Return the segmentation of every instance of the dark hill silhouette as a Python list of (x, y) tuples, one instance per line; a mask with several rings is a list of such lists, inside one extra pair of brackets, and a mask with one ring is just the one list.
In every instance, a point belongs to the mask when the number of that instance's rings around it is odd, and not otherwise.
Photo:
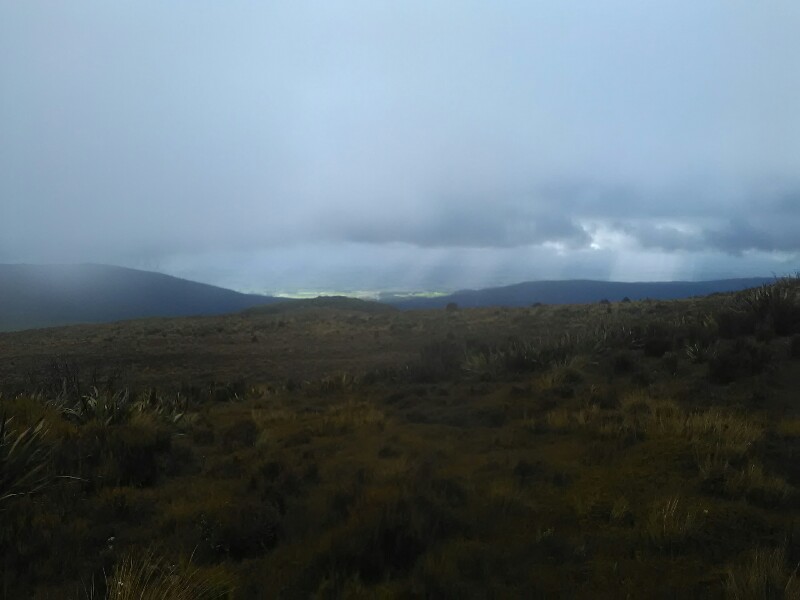
[(586, 280), (540, 281), (526, 282), (508, 286), (475, 290), (462, 290), (446, 296), (405, 298), (389, 296), (381, 299), (400, 309), (426, 309), (446, 307), (450, 303), (455, 303), (460, 307), (506, 306), (511, 307), (528, 306), (535, 303), (554, 304), (592, 303), (605, 299), (612, 301), (620, 301), (626, 297), (633, 301), (647, 298), (663, 300), (686, 298), (724, 292), (736, 291), (772, 282), (775, 278), (746, 278), (709, 281), (689, 282), (680, 281), (668, 282), (639, 282), (635, 283)]
[(273, 314), (318, 309), (328, 309), (375, 314), (397, 311), (397, 309), (389, 304), (342, 296), (320, 296), (312, 299), (290, 299), (266, 305), (245, 309), (244, 314)]
[(138, 318), (216, 315), (245, 311), (252, 314), (270, 314), (307, 309), (334, 309), (374, 313), (400, 309), (422, 309), (443, 308), (454, 302), (460, 307), (527, 306), (538, 302), (549, 304), (594, 303), (603, 299), (619, 301), (626, 297), (635, 300), (647, 298), (666, 300), (735, 291), (772, 282), (774, 278), (755, 278), (692, 282), (649, 282), (633, 283), (578, 280), (526, 282), (503, 287), (459, 291), (446, 296), (405, 298), (387, 295), (379, 303), (338, 296), (319, 297), (307, 300), (293, 300), (238, 292), (157, 273), (106, 265), (0, 265), (0, 332), (83, 323), (98, 323)]
[(97, 323), (145, 317), (167, 317), (223, 314), (278, 301), (274, 297), (240, 293), (226, 289), (151, 272), (106, 265), (43, 265), (7, 264), (0, 266), (0, 331), (18, 330), (81, 323)]

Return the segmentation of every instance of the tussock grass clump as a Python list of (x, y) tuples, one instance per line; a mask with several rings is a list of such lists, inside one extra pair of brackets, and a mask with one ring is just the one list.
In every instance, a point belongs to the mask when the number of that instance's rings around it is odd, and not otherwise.
[(693, 537), (702, 528), (703, 514), (702, 510), (695, 506), (689, 505), (677, 495), (655, 502), (651, 507), (645, 527), (646, 533), (651, 542), (660, 549), (674, 550), (688, 543)]
[(745, 455), (762, 436), (764, 431), (762, 424), (734, 413), (715, 408), (702, 411), (688, 412), (677, 403), (671, 400), (655, 399), (640, 393), (634, 393), (621, 399), (621, 407), (627, 421), (637, 425), (651, 434), (684, 438), (699, 450), (715, 450), (731, 457), (740, 457)]
[(345, 433), (355, 428), (370, 425), (380, 428), (384, 427), (386, 423), (386, 414), (369, 402), (357, 402), (349, 399), (347, 402), (330, 407), (321, 417), (316, 427), (316, 432), (320, 435), (333, 435)]
[(344, 392), (351, 391), (358, 386), (361, 382), (357, 376), (346, 372), (344, 373), (334, 374), (323, 377), (318, 383), (318, 390), (320, 394), (327, 395), (339, 394)]
[(578, 424), (576, 411), (563, 408), (559, 408), (548, 412), (545, 417), (546, 426), (548, 430), (556, 432), (566, 432), (577, 427)]
[(543, 373), (552, 368), (562, 379), (561, 384), (580, 383), (584, 378), (577, 370), (570, 368), (570, 363), (579, 355), (590, 352), (597, 346), (600, 334), (593, 331), (588, 332), (568, 332), (557, 335), (547, 335), (532, 339), (511, 338), (505, 343), (492, 346), (480, 345), (462, 350), (462, 358), (460, 362), (460, 370), (465, 373), (478, 376), (484, 379), (491, 380), (503, 374), (517, 375), (536, 372)]
[(770, 506), (781, 505), (792, 495), (793, 491), (791, 486), (780, 477), (766, 473), (761, 463), (751, 463), (742, 470), (736, 473), (727, 480), (726, 487), (732, 495), (738, 494), (746, 497), (751, 500)]
[(12, 419), (4, 416), (0, 418), (0, 507), (9, 500), (17, 496), (32, 494), (44, 488), (51, 479), (49, 471), (50, 461), (50, 448), (45, 441), (47, 430), (43, 419), (32, 426), (19, 431), (12, 427)]
[(709, 410), (690, 414), (685, 420), (682, 427), (682, 434), (696, 445), (709, 447), (732, 457), (743, 457), (763, 435), (763, 426), (756, 422), (735, 414), (725, 412), (719, 409)]
[(730, 498), (744, 498), (753, 503), (767, 507), (777, 507), (786, 505), (794, 496), (794, 489), (782, 478), (765, 472), (764, 468), (760, 463), (752, 462), (740, 469), (735, 469), (727, 462), (716, 457), (707, 459), (706, 463), (700, 467), (706, 489)]
[[(105, 600), (215, 600), (229, 597), (229, 585), (220, 571), (202, 571), (187, 561), (175, 564), (150, 550), (139, 554), (131, 552), (118, 562), (111, 573), (105, 579)], [(91, 591), (88, 595), (90, 600), (94, 600), (97, 595)]]
[(728, 570), (725, 588), (726, 596), (732, 600), (769, 600), (776, 599), (796, 600), (800, 599), (800, 582), (797, 577), (798, 565), (792, 566), (788, 564), (785, 547), (779, 547), (774, 549), (760, 548), (753, 551), (741, 562)]
[(624, 496), (620, 496), (614, 503), (611, 508), (610, 517), (611, 522), (620, 525), (633, 525), (634, 519), (628, 500)]

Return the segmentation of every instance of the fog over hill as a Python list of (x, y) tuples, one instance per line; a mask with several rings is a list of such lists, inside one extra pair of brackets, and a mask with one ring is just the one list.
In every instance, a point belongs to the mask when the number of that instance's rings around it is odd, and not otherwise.
[(322, 308), (376, 312), (398, 308), (406, 310), (441, 308), (452, 302), (462, 307), (525, 306), (539, 302), (547, 304), (592, 303), (605, 299), (619, 301), (626, 297), (635, 300), (647, 298), (665, 300), (739, 290), (773, 281), (769, 278), (755, 278), (692, 282), (654, 282), (634, 283), (582, 280), (548, 281), (531, 281), (503, 287), (459, 291), (449, 295), (412, 298), (389, 294), (380, 295), (381, 304), (343, 297), (321, 297), (317, 299), (294, 300), (239, 292), (157, 273), (107, 265), (0, 265), (0, 332), (83, 323), (97, 323), (148, 317), (170, 317), (225, 314), (247, 310), (265, 314), (308, 308)]
[(276, 301), (273, 297), (238, 292), (157, 273), (105, 265), (44, 265), (0, 264), (0, 331), (5, 331), (83, 323), (94, 323), (155, 316), (164, 317), (225, 314)]

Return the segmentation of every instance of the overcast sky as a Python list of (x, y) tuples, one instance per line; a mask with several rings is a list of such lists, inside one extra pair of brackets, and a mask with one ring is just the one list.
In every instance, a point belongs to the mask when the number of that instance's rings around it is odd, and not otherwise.
[(586, 277), (621, 280), (693, 279), (789, 273), (800, 268), (800, 8), (798, 0), (544, 1), (290, 1), (0, 1), (0, 262), (99, 262), (147, 268), (241, 289), (264, 291), (470, 288), (532, 279)]

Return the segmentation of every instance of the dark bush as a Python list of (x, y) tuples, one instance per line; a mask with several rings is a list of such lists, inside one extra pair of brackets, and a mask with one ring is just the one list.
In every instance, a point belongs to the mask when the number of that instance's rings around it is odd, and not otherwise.
[(650, 357), (659, 358), (673, 349), (672, 332), (664, 325), (652, 323), (645, 329), (643, 343), (643, 350), (645, 355)]
[(753, 316), (762, 329), (767, 329), (782, 337), (800, 331), (800, 280), (788, 278), (778, 280), (772, 284), (744, 292), (738, 298), (738, 304), (741, 311)]
[(525, 485), (532, 482), (536, 477), (541, 475), (543, 471), (542, 466), (540, 462), (532, 463), (525, 460), (519, 460), (513, 471), (513, 474), (519, 485)]
[(421, 349), (419, 359), (407, 366), (406, 375), (410, 381), (418, 383), (434, 383), (451, 379), (460, 373), (461, 367), (465, 354), (465, 350), (463, 346), (451, 340), (445, 340), (431, 343)]
[(662, 361), (665, 368), (668, 373), (672, 375), (676, 374), (678, 369), (679, 364), (678, 355), (673, 352), (666, 352), (662, 357)]
[(235, 422), (225, 430), (222, 436), (222, 443), (227, 450), (230, 450), (247, 447), (252, 447), (255, 443), (258, 437), (259, 433), (258, 427), (252, 419), (248, 418), (244, 418)]
[(251, 477), (248, 487), (248, 492), (255, 492), (262, 502), (275, 506), (280, 514), (285, 514), (287, 509), (287, 503), (290, 496), (298, 492), (300, 486), (301, 478), (296, 472), (281, 461), (271, 460), (260, 465)]
[(650, 357), (659, 358), (672, 349), (672, 340), (667, 337), (655, 337), (651, 338), (648, 338), (644, 340), (643, 350), (645, 355)]
[(365, 523), (335, 540), (330, 554), (333, 570), (357, 575), (365, 582), (372, 583), (407, 574), (426, 550), (438, 541), (452, 534), (460, 528), (448, 508), (426, 494), (403, 498), (391, 506), (387, 506), (377, 521)]
[(729, 309), (723, 309), (714, 316), (718, 327), (718, 332), (721, 337), (725, 339), (731, 339), (742, 336), (752, 335), (755, 331), (757, 320), (754, 314), (744, 312), (736, 311)]
[(739, 338), (731, 342), (724, 342), (720, 343), (708, 362), (710, 379), (717, 383), (729, 383), (741, 377), (761, 373), (769, 363), (771, 358), (771, 353), (768, 347), (746, 338)]
[(729, 339), (740, 336), (758, 334), (761, 339), (768, 339), (773, 335), (784, 336), (800, 332), (800, 296), (797, 291), (800, 283), (797, 279), (781, 279), (772, 284), (741, 292), (730, 306), (718, 312), (715, 316), (721, 337)]
[(229, 558), (240, 560), (265, 554), (277, 544), (282, 535), (282, 520), (277, 510), (273, 505), (245, 502), (230, 506), (222, 510), (201, 514), (197, 522), (196, 533), (198, 537), (195, 556), (199, 562), (212, 563)]
[(629, 351), (621, 351), (614, 354), (612, 361), (613, 374), (622, 375), (629, 374), (636, 370), (638, 362), (634, 354)]
[(795, 335), (792, 339), (790, 345), (790, 358), (800, 358), (800, 335)]
[(65, 439), (62, 443), (59, 451), (54, 456), (57, 471), (66, 475), (79, 477), (85, 480), (89, 486), (103, 487), (124, 485), (137, 487), (153, 485), (157, 481), (160, 471), (161, 457), (171, 449), (171, 437), (167, 431), (150, 424), (129, 424), (107, 427), (95, 421), (81, 427), (76, 434)]
[(604, 388), (595, 388), (592, 392), (589, 399), (590, 404), (594, 404), (602, 409), (609, 410), (617, 408), (620, 404), (617, 390), (613, 387)]

